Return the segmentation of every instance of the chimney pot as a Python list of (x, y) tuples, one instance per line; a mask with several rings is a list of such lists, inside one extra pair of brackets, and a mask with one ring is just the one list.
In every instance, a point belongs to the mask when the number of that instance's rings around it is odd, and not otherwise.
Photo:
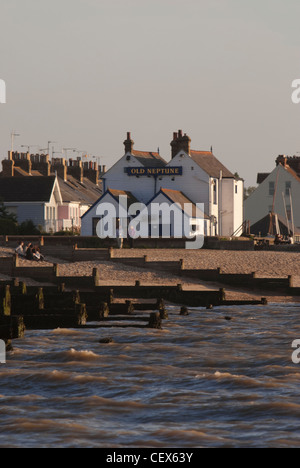
[(127, 140), (124, 141), (125, 151), (125, 153), (132, 153), (134, 145), (134, 141), (131, 138), (131, 133), (129, 132), (127, 132)]

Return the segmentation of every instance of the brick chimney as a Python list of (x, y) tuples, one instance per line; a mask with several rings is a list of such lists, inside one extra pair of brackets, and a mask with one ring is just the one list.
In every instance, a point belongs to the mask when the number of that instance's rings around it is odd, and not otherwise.
[(43, 154), (41, 155), (37, 154), (35, 155), (30, 155), (30, 158), (32, 166), (32, 170), (40, 172), (43, 176), (50, 176), (51, 172), (51, 165), (49, 161), (49, 155), (45, 155)]
[(32, 165), (29, 153), (24, 153), (12, 152), (11, 155), (13, 162), (14, 160), (15, 167), (19, 167), (29, 175), (31, 175)]
[(174, 132), (173, 137), (173, 141), (171, 142), (172, 152), (172, 159), (181, 151), (185, 151), (186, 153), (190, 155), (191, 147), (190, 149), (191, 144), (191, 140), (189, 136), (187, 134), (183, 134), (182, 130), (179, 130), (178, 133)]
[(65, 159), (63, 158), (54, 158), (53, 160), (52, 158), (51, 172), (54, 173), (56, 172), (58, 177), (62, 179), (66, 182), (67, 180), (67, 163)]
[(67, 174), (68, 174), (72, 176), (81, 183), (83, 183), (83, 169), (82, 162), (80, 158), (77, 158), (77, 160), (70, 159), (69, 162), (69, 164), (67, 170)]
[(132, 153), (134, 145), (134, 141), (131, 138), (131, 134), (129, 131), (127, 134), (127, 140), (124, 141), (125, 150), (125, 154), (129, 152), (130, 153)]
[(83, 166), (83, 173), (84, 177), (88, 179), (93, 183), (96, 185), (98, 185), (99, 181), (99, 172), (98, 168), (97, 163), (89, 162), (85, 162)]
[(5, 177), (14, 177), (14, 166), (15, 164), (12, 158), (12, 152), (8, 152), (8, 159), (2, 161), (3, 171), (2, 176)]
[(276, 164), (277, 166), (281, 164), (284, 167), (288, 166), (287, 165), (287, 157), (284, 155), (279, 155), (277, 159), (276, 160)]
[(172, 149), (172, 159), (177, 155), (179, 151), (178, 150), (178, 134), (179, 133), (175, 132), (173, 134), (173, 139), (170, 145), (171, 145)]

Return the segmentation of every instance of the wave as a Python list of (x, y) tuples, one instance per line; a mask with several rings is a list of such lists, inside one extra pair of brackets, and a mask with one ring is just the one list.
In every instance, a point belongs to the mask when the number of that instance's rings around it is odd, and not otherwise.
[(99, 360), (102, 357), (92, 351), (86, 350), (82, 350), (78, 351), (73, 348), (72, 347), (69, 351), (65, 351), (57, 353), (55, 357), (61, 358), (60, 359), (65, 362), (72, 361), (70, 362), (77, 361), (86, 362)]
[(258, 388), (256, 387), (265, 388), (278, 388), (278, 384), (277, 382), (273, 382), (269, 379), (266, 381), (258, 380), (247, 376), (241, 375), (236, 375), (226, 372), (222, 373), (218, 371), (214, 373), (214, 377), (218, 379), (222, 379), (230, 381), (231, 383), (235, 383), (239, 386), (241, 386), (247, 388)]

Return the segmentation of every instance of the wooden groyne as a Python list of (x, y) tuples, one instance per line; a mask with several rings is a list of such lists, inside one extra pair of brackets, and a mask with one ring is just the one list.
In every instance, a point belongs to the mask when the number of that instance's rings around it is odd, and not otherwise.
[[(270, 277), (261, 279), (255, 271), (249, 274), (234, 274), (224, 273), (221, 268), (213, 269), (186, 269), (184, 260), (174, 261), (149, 261), (148, 256), (129, 258), (123, 258), (115, 257), (115, 253), (114, 249), (72, 249), (80, 255), (81, 261), (87, 261), (104, 258), (116, 263), (132, 267), (141, 268), (158, 272), (164, 272), (179, 277), (191, 279), (201, 282), (211, 282), (254, 291), (269, 291), (284, 295), (295, 296), (300, 296), (300, 288), (294, 286), (294, 280), (293, 276), (288, 276), (284, 278)], [(29, 278), (39, 282), (50, 283), (58, 285), (63, 284), (68, 288), (79, 288), (89, 290), (99, 286), (102, 279), (100, 270), (94, 269), (91, 276), (61, 276), (58, 263), (51, 266), (20, 266), (18, 255), (12, 257), (0, 258), (0, 273), (17, 278)]]
[[(29, 286), (15, 279), (8, 282), (0, 282), (0, 339), (5, 340), (9, 347), (11, 340), (24, 337), (25, 329), (34, 330), (47, 330), (59, 328), (71, 328), (80, 329), (90, 327), (94, 328), (117, 327), (129, 328), (134, 327), (141, 327), (158, 329), (162, 328), (162, 322), (168, 318), (165, 301), (190, 307), (203, 307), (210, 308), (223, 305), (235, 305), (236, 301), (227, 301), (225, 289), (221, 289), (214, 291), (184, 291), (182, 285), (172, 286), (143, 286), (138, 282), (133, 286), (95, 286), (94, 282), (90, 282), (91, 290), (79, 289), (68, 291), (64, 283), (47, 287)], [(251, 303), (260, 304), (266, 304), (265, 300), (259, 301), (239, 301), (239, 306)]]

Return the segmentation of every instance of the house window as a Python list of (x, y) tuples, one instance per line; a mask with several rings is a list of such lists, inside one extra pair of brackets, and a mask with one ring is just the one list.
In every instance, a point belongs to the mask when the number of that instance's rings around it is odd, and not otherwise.
[(101, 218), (93, 218), (92, 221), (92, 230), (93, 234), (91, 235), (96, 236), (97, 236), (97, 226)]
[(239, 186), (235, 185), (235, 194), (238, 194), (238, 187)]
[(285, 186), (285, 190), (286, 196), (289, 196), (290, 195), (290, 191), (292, 187), (291, 181), (286, 181)]
[(269, 182), (269, 194), (270, 196), (274, 196), (275, 192), (275, 182)]
[(217, 180), (213, 180), (213, 202), (216, 206), (217, 204)]

